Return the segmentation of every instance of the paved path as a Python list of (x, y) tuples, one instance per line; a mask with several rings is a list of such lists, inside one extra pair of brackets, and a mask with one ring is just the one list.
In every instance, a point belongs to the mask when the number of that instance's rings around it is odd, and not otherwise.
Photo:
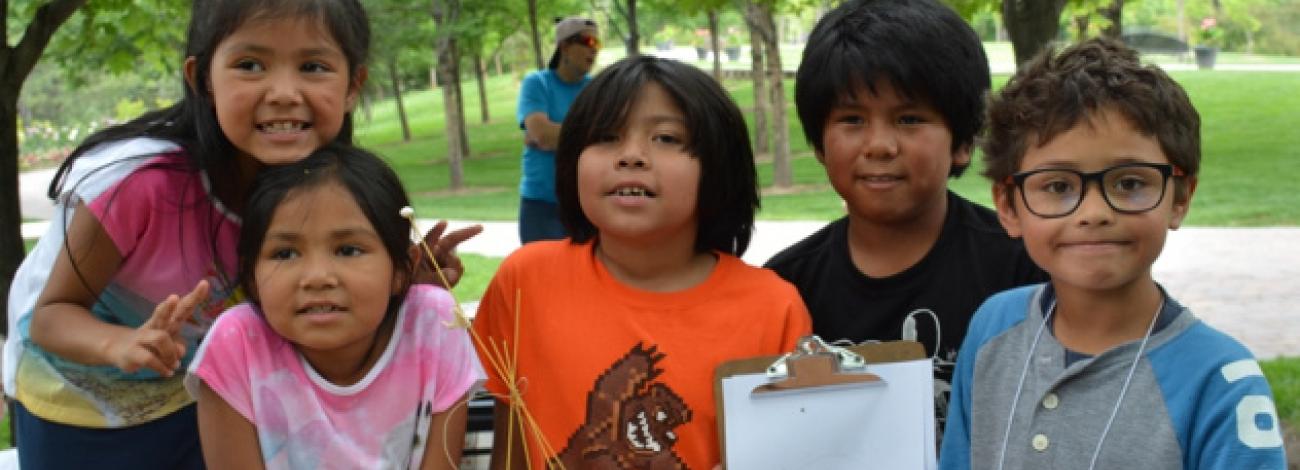
[(49, 184), (58, 169), (51, 168), (19, 173), (19, 192), (21, 213), (25, 219), (48, 219), (52, 217), (53, 211), (53, 205), (46, 196)]

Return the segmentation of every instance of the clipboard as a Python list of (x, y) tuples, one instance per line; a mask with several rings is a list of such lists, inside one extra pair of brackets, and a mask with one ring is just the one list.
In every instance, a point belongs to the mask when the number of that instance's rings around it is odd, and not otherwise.
[[(725, 362), (715, 369), (714, 388), (722, 460), (728, 470), (799, 468), (804, 469), (870, 468), (874, 462), (881, 468), (933, 468), (937, 466), (933, 406), (933, 368), (920, 343), (915, 341), (874, 342), (845, 347), (829, 345), (812, 334), (799, 340), (794, 351), (778, 356), (753, 357)], [(728, 434), (729, 415), (733, 429)]]

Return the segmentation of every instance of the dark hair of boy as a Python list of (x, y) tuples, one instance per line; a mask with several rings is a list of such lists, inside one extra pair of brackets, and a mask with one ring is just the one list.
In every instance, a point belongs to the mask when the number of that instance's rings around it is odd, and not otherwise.
[[(1032, 261), (1021, 242), (1008, 236), (993, 211), (956, 195), (944, 185), (936, 199), (944, 204), (941, 221), (927, 226), (912, 220), (877, 219), (875, 214), (856, 212), (854, 205), (871, 194), (842, 194), (849, 213), (772, 257), (764, 265), (797, 287), (811, 314), (814, 333), (828, 340), (853, 341), (912, 339), (920, 341), (936, 363), (936, 414), (941, 426), (947, 410), (947, 382), (972, 314), (987, 297), (1003, 290), (1048, 279)], [(850, 113), (889, 115), (902, 112), (891, 108), (868, 109), (872, 97), (855, 96), (872, 92), (878, 99), (903, 101), (907, 109), (919, 107), (941, 115), (949, 143), (938, 145), (952, 157), (945, 182), (963, 173), (968, 158), (957, 158), (970, 150), (982, 129), (984, 105), (991, 81), (987, 59), (978, 35), (952, 9), (933, 0), (850, 0), (825, 15), (811, 31), (796, 77), (795, 102), (806, 136), (826, 166), (829, 119), (847, 100)], [(863, 147), (856, 156), (829, 155), (860, 160), (853, 165), (891, 174), (902, 173), (905, 184), (918, 177), (902, 169), (919, 160), (944, 157), (925, 153), (925, 140), (902, 146), (883, 143), (910, 134), (898, 115), (888, 129), (859, 129)], [(870, 274), (856, 258), (885, 261), (886, 267)], [(927, 247), (904, 246), (916, 240), (933, 240)]]
[[(366, 216), (384, 245), (396, 273), (410, 273), (413, 264), (407, 252), (411, 244), (411, 222), (400, 214), (401, 209), (411, 204), (397, 174), (379, 157), (363, 149), (340, 143), (331, 143), (317, 150), (303, 160), (291, 164), (267, 167), (258, 173), (251, 188), (243, 218), (238, 246), (240, 284), (252, 302), (258, 302), (255, 269), (262, 246), (276, 210), (285, 199), (297, 193), (329, 184), (337, 184), (346, 189)], [(401, 289), (390, 298), (385, 318), (395, 316), (409, 286), (410, 276), (406, 275)]]
[[(1198, 174), (1201, 156), (1200, 139), (1200, 117), (1183, 89), (1159, 67), (1141, 63), (1137, 52), (1114, 40), (1099, 38), (1076, 45), (1059, 54), (1054, 51), (1038, 55), (997, 94), (990, 100), (989, 121), (993, 124), (983, 145), (985, 168), (984, 175), (1000, 185), (1018, 169), (1026, 151), (1031, 146), (1041, 146), (1103, 109), (1111, 109), (1126, 117), (1139, 133), (1155, 137), (1172, 164), (1190, 177)], [(1187, 197), (1187, 177), (1174, 178), (1175, 200), (1180, 201)]]
[[(908, 313), (927, 309), (936, 316), (916, 318), (917, 336), (931, 352), (945, 359), (955, 354), (970, 316), (985, 297), (1004, 289), (1047, 279), (1045, 274), (1031, 262), (1020, 242), (1008, 237), (993, 211), (970, 202), (948, 191), (945, 220), (938, 234), (914, 234), (918, 237), (938, 236), (933, 245), (910, 266), (892, 274), (869, 276), (851, 260), (854, 236), (848, 228), (854, 216), (845, 216), (774, 256), (765, 265), (798, 287), (813, 317), (814, 332), (829, 340), (845, 338), (854, 341), (898, 339)], [(839, 102), (886, 80), (901, 96), (924, 103), (941, 113), (951, 137), (951, 153), (972, 145), (983, 126), (984, 105), (990, 84), (989, 66), (978, 36), (952, 9), (933, 0), (851, 0), (840, 5), (820, 19), (810, 34), (797, 75), (795, 95), (798, 113), (808, 138), (820, 154), (824, 154), (826, 121)], [(954, 162), (948, 177), (959, 175), (965, 167)], [(904, 159), (921, 157), (901, 153), (890, 158)]]
[(691, 154), (700, 161), (701, 168), (696, 217), (699, 223), (694, 247), (700, 252), (715, 250), (739, 256), (745, 251), (751, 239), (755, 212), (759, 206), (756, 170), (743, 115), (725, 90), (709, 76), (697, 68), (676, 61), (648, 56), (621, 59), (597, 75), (577, 97), (563, 123), (556, 152), (556, 186), (561, 218), (574, 243), (583, 243), (597, 236), (598, 230), (585, 215), (579, 203), (577, 173), (578, 160), (586, 147), (622, 131), (632, 104), (647, 83), (656, 83), (669, 93), (685, 116)]
[[(193, 169), (207, 172), (210, 176), (214, 194), (218, 196), (232, 194), (241, 175), (239, 165), (233, 164), (238, 152), (223, 132), (218, 122), (209, 83), (214, 53), (221, 42), (248, 21), (281, 18), (316, 18), (332, 36), (346, 57), (349, 77), (355, 77), (359, 68), (367, 62), (371, 37), (368, 19), (362, 5), (355, 0), (268, 1), (264, 0), (194, 0), (183, 57), (196, 58), (195, 82), (192, 87), (182, 80), (183, 98), (170, 107), (146, 113), (123, 124), (107, 128), (92, 135), (79, 145), (62, 164), (51, 183), (48, 194), (52, 199), (57, 197), (74, 162), (80, 155), (102, 143), (136, 137), (152, 137), (171, 141), (184, 148)], [(353, 124), (350, 111), (345, 118), (336, 140), (347, 143), (352, 141)], [(223, 201), (227, 204), (238, 204), (243, 201)]]
[[(983, 124), (985, 93), (991, 88), (988, 62), (980, 40), (972, 29), (949, 8), (932, 0), (857, 0), (847, 2), (829, 13), (818, 22), (809, 36), (796, 77), (794, 98), (806, 138), (818, 153), (823, 153), (823, 133), (827, 118), (837, 102), (862, 88), (875, 92), (874, 85), (878, 80), (888, 79), (895, 89), (909, 98), (929, 103), (942, 114), (952, 134), (952, 150), (972, 145)], [(960, 176), (966, 166), (954, 164), (949, 176)]]

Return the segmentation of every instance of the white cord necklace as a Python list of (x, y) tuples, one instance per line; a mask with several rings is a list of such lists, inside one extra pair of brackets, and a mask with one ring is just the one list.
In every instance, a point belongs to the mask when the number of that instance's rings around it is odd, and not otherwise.
[[(1138, 363), (1144, 352), (1150, 337), (1164, 304), (1163, 294), (1160, 302), (1132, 362), (1116, 402), (1100, 437), (1089, 465), (1089, 470), (1094, 469), (1100, 454), (1101, 449), (1122, 404)], [(1055, 311), (1056, 305), (1054, 300), (1048, 310), (1035, 335), (1026, 359), (1022, 372), (1008, 415), (1007, 424), (999, 457), (998, 470), (1004, 469), (1006, 452), (1010, 434), (1015, 416), (1015, 411), (1027, 377), (1028, 370), (1038, 343), (1049, 320)]]

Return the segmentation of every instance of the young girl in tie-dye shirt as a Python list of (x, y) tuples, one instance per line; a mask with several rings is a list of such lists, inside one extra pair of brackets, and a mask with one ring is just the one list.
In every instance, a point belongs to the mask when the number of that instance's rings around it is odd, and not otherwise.
[(483, 378), (466, 330), (456, 325), (452, 297), (438, 286), (411, 285), (410, 222), (398, 214), (409, 202), (397, 177), (378, 157), (359, 149), (328, 145), (297, 164), (265, 169), (257, 177), (242, 226), (238, 251), (241, 282), (252, 301), (228, 310), (218, 318), (194, 359), (186, 385), (198, 401), (199, 427), (204, 454), (209, 466), (224, 468), (456, 468), (464, 437), (466, 393)]

